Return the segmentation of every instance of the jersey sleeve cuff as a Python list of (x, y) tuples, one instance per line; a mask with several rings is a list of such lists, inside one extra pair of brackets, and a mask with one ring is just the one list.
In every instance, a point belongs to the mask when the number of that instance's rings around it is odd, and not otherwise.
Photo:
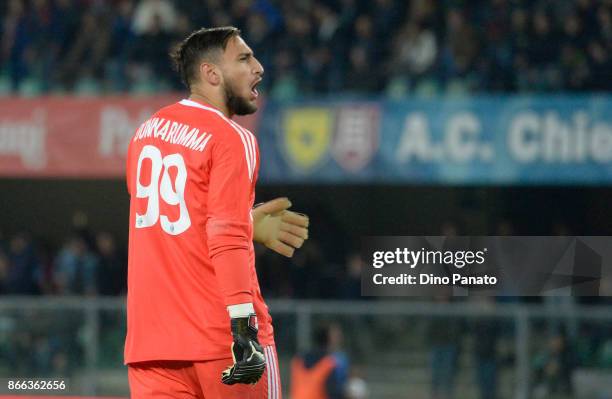
[(227, 309), (231, 318), (237, 318), (246, 317), (250, 315), (255, 313), (254, 307), (252, 302), (247, 303), (243, 303), (232, 305), (227, 306)]

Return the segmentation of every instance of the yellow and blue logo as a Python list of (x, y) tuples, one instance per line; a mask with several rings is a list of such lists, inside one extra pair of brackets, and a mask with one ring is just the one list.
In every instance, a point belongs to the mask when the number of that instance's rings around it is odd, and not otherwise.
[(285, 113), (283, 121), (284, 147), (284, 152), (289, 163), (297, 169), (304, 171), (308, 171), (319, 165), (324, 159), (328, 153), (331, 141), (333, 129), (333, 114), (332, 110), (322, 107), (311, 107), (309, 108), (300, 108), (288, 109)]

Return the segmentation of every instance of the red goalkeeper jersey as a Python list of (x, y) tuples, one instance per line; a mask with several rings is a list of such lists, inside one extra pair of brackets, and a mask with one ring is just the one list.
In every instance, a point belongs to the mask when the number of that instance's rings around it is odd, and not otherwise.
[(131, 199), (130, 204), (127, 315), (127, 333), (125, 349), (125, 363), (153, 360), (205, 360), (231, 357), (230, 348), (232, 340), (227, 305), (253, 302), (259, 323), (259, 340), (262, 345), (273, 345), (273, 332), (270, 315), (262, 297), (256, 275), (251, 211), (254, 201), (254, 189), (258, 174), (259, 160), (257, 141), (253, 134), (211, 106), (191, 100), (183, 100), (159, 111), (139, 127), (130, 143), (127, 158), (127, 184)]

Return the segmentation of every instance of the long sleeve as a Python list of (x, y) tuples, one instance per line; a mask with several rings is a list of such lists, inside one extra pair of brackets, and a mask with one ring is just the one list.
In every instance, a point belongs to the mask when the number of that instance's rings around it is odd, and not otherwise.
[(249, 153), (239, 138), (228, 134), (220, 140), (214, 143), (210, 173), (208, 204), (207, 234), (210, 257), (213, 263), (217, 280), (227, 306), (242, 303), (252, 302), (251, 277), (249, 266), (249, 250), (251, 238), (251, 214), (252, 200), (251, 191), (253, 187), (249, 167)]

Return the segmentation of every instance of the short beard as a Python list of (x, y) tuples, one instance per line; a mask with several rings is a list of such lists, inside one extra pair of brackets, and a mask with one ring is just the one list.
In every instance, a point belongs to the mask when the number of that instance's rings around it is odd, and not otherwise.
[(246, 99), (235, 94), (235, 92), (232, 87), (228, 84), (224, 84), (224, 88), (225, 98), (227, 108), (230, 115), (247, 115), (255, 113), (258, 110), (257, 106), (251, 103)]

